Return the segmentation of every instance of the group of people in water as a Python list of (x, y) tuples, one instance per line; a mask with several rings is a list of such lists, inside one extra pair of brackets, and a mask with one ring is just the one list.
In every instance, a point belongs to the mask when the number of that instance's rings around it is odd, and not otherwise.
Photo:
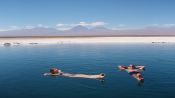
[[(103, 73), (102, 73), (95, 75), (79, 74), (74, 74), (62, 72), (60, 69), (55, 68), (51, 68), (50, 71), (51, 72), (45, 73), (44, 72), (44, 76), (62, 76), (67, 77), (78, 78), (82, 78), (97, 79), (103, 79), (105, 78), (105, 74)], [(145, 71), (145, 66), (139, 66), (131, 64), (128, 66), (120, 65), (118, 66), (119, 70), (125, 71), (127, 72), (137, 80), (140, 82), (144, 82), (144, 79), (141, 73), (144, 69)]]

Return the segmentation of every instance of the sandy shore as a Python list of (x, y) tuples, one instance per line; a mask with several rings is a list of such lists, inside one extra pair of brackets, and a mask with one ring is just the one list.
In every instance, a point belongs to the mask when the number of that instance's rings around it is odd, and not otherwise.
[(8, 43), (15, 44), (57, 44), (61, 43), (59, 44), (66, 43), (162, 43), (175, 42), (175, 37), (64, 37), (66, 38), (62, 37), (50, 38), (44, 37), (46, 38), (0, 38), (0, 44)]

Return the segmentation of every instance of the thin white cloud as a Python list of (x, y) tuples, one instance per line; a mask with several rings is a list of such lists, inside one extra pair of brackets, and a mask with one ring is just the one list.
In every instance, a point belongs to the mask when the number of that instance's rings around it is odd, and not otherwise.
[(86, 22), (80, 22), (76, 24), (64, 24), (60, 23), (62, 24), (57, 24), (56, 26), (57, 30), (67, 30), (72, 28), (76, 26), (80, 26), (91, 27), (89, 28), (94, 27), (104, 26), (108, 23), (102, 22), (88, 22), (90, 23)]
[(152, 27), (156, 26), (154, 27), (161, 26), (158, 24), (152, 24), (148, 26), (154, 26)]
[(38, 24), (37, 27), (46, 28), (50, 28), (47, 26), (42, 24)]
[(124, 30), (131, 29), (135, 29), (135, 27), (130, 27), (126, 25), (122, 24), (120, 24), (110, 29), (115, 30)]
[(115, 30), (127, 30), (138, 29), (142, 29), (150, 27), (153, 28), (168, 28), (166, 29), (173, 27), (175, 27), (175, 24), (153, 24), (142, 26), (133, 26), (135, 27), (131, 26), (123, 25), (124, 24), (120, 24), (110, 29)]
[(36, 26), (29, 25), (23, 26), (0, 26), (0, 32), (5, 31), (17, 30), (26, 29), (31, 29), (39, 27), (45, 28), (49, 28), (50, 27), (40, 24), (39, 24)]
[(18, 26), (10, 26), (11, 27), (8, 29), (12, 30), (18, 30), (22, 28)]
[(89, 23), (85, 22), (81, 22), (78, 24), (74, 24), (77, 25), (83, 26), (94, 27), (103, 26), (107, 24), (104, 22), (93, 22)]
[(0, 32), (4, 31), (8, 31), (5, 29), (0, 28)]
[[(90, 28), (101, 26), (107, 27), (106, 26), (107, 23), (103, 22), (78, 22), (80, 23), (70, 24), (60, 24), (62, 23), (55, 25), (57, 26), (51, 28), (56, 28), (54, 29), (65, 31), (63, 30), (68, 30), (76, 26), (84, 26)], [(116, 30), (124, 30), (139, 29), (143, 29), (148, 27), (157, 28), (157, 27), (160, 28), (168, 28), (166, 29), (173, 27), (175, 27), (175, 24), (171, 23), (173, 24), (153, 24), (142, 26), (128, 26), (123, 24), (119, 24), (114, 27), (109, 28), (109, 29)], [(5, 31), (16, 30), (27, 29), (31, 29), (39, 27), (45, 28), (49, 28), (50, 27), (42, 24), (36, 24), (38, 25), (34, 25), (18, 26), (0, 26), (0, 32)]]
[(94, 22), (90, 24), (89, 25), (89, 26), (93, 26), (94, 27), (99, 26), (103, 26), (107, 24), (104, 22)]
[(27, 25), (29, 26), (25, 26), (24, 29), (31, 29), (35, 28), (35, 26)]
[(167, 27), (174, 27), (175, 25), (175, 24), (165, 24), (162, 26)]
[(60, 28), (55, 28), (58, 30), (63, 31), (71, 29), (72, 28), (62, 27)]
[(14, 30), (18, 30), (22, 29), (18, 26), (2, 26), (4, 27), (0, 27), (0, 31), (6, 31)]
[(67, 25), (68, 24), (58, 24), (55, 26), (60, 27)]
[(166, 28), (172, 27), (175, 27), (175, 24), (153, 24), (149, 26), (155, 27)]
[(57, 30), (59, 30), (63, 31), (71, 29), (73, 26), (72, 26), (68, 24), (57, 24), (56, 27)]
[(84, 26), (95, 27), (102, 26), (104, 26), (108, 23), (102, 22), (94, 22), (88, 23), (84, 22), (80, 22), (78, 25)]
[[(99, 22), (101, 21), (97, 22), (81, 22), (73, 24), (57, 24), (55, 28), (58, 30), (68, 30), (76, 26), (79, 26), (92, 27), (105, 26), (107, 24), (104, 22)], [(19, 26), (12, 26), (0, 27), (0, 31), (7, 31), (14, 30), (27, 29), (31, 29), (39, 27), (44, 28), (50, 28), (47, 26), (42, 24), (38, 24), (34, 26), (34, 25)]]

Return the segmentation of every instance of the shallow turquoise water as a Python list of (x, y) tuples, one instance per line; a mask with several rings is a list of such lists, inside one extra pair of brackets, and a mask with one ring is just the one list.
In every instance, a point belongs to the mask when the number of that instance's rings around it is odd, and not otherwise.
[[(59, 98), (57, 97), (66, 98), (88, 98), (92, 97), (101, 98), (155, 98), (175, 98), (175, 93), (174, 95), (175, 87), (175, 44), (165, 43), (167, 44), (83, 44), (71, 44), (49, 45), (40, 45), (16, 46), (6, 47), (0, 46), (0, 98)], [(61, 69), (65, 72), (76, 73), (92, 74), (105, 73), (106, 77), (104, 83), (98, 80), (84, 79), (72, 78), (56, 77), (45, 77), (41, 75), (48, 71), (52, 67), (56, 67)], [(122, 64), (126, 65), (131, 64), (141, 64), (146, 66), (146, 71), (142, 72), (146, 81), (140, 87), (137, 82), (137, 81), (130, 76), (125, 72), (117, 70), (117, 65)]]

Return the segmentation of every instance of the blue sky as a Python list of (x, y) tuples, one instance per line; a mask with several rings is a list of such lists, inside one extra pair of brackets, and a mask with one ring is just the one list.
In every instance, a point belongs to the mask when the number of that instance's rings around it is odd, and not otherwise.
[(175, 0), (0, 0), (0, 27), (13, 26), (35, 26), (39, 24), (41, 27), (41, 24), (45, 26), (53, 27), (57, 25), (58, 24), (65, 24), (68, 26), (69, 24), (73, 25), (80, 24), (80, 22), (82, 22), (88, 26), (93, 24), (94, 23), (98, 22), (103, 23), (100, 25), (105, 25), (109, 27), (113, 28), (121, 26), (135, 27), (144, 26), (155, 24), (174, 24), (175, 22)]

